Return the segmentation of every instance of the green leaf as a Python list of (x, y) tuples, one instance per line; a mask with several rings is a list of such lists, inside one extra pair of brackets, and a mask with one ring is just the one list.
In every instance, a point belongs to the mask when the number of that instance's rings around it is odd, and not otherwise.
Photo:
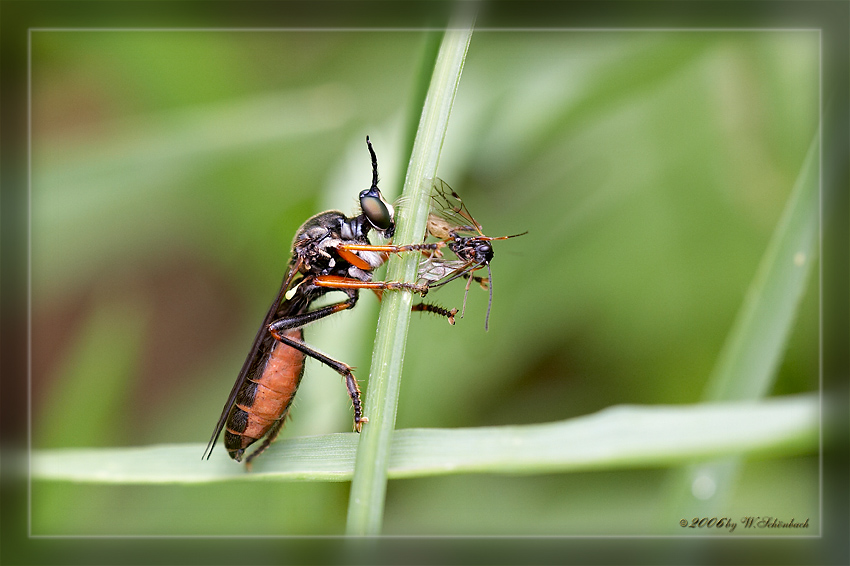
[[(537, 425), (444, 429), (402, 429), (394, 433), (388, 457), (388, 478), (407, 478), (466, 473), (536, 474), (558, 472), (668, 466), (730, 454), (791, 455), (807, 453), (818, 446), (818, 397), (810, 394), (752, 402), (710, 403), (691, 406), (616, 406), (588, 416)], [(208, 461), (199, 460), (202, 444), (164, 445), (133, 448), (97, 449), (62, 449), (37, 451), (32, 454), (32, 479), (123, 484), (195, 484), (234, 480), (347, 481), (353, 477), (357, 435), (353, 433), (337, 433), (322, 436), (291, 438), (274, 443), (248, 473), (220, 451)]]
[(773, 384), (777, 366), (783, 353), (817, 253), (819, 165), (818, 157), (819, 139), (816, 135), (810, 147), (782, 217), (766, 250), (711, 377), (704, 397), (706, 401), (749, 400), (759, 399), (768, 393)]

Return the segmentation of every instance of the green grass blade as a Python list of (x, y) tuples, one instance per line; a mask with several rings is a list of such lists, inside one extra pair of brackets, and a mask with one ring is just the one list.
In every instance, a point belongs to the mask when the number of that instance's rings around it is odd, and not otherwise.
[[(529, 474), (669, 466), (731, 454), (756, 454), (772, 457), (808, 453), (817, 447), (819, 409), (817, 396), (810, 394), (752, 402), (709, 403), (692, 406), (616, 406), (584, 417), (534, 425), (448, 429), (405, 429), (394, 432), (388, 458), (388, 478), (406, 478), (466, 473), (496, 473)], [(196, 457), (204, 449), (201, 444), (172, 445), (108, 449), (59, 449), (33, 452), (32, 471), (34, 480), (45, 480), (121, 484), (197, 484), (232, 480), (346, 481), (352, 478), (358, 441), (356, 433), (337, 433), (320, 436), (291, 438), (274, 443), (248, 473), (219, 451), (207, 462)]]
[[(706, 401), (757, 400), (769, 393), (801, 300), (805, 291), (808, 277), (816, 258), (818, 226), (819, 140), (817, 135), (810, 147), (783, 214), (770, 242), (707, 385), (705, 396)], [(734, 457), (707, 464), (688, 466), (671, 476), (669, 505), (675, 516), (709, 516), (722, 505), (730, 491), (739, 467), (739, 458)]]
[[(347, 534), (379, 534), (382, 522), (390, 448), (395, 421), (401, 371), (413, 297), (410, 293), (385, 293), (379, 318), (364, 412), (371, 421), (363, 428), (356, 456), (356, 472), (353, 478), (348, 511)], [(471, 26), (447, 31), (438, 54), (414, 143), (403, 190), (409, 204), (398, 211), (398, 223), (395, 241), (401, 243), (421, 241), (425, 231), (431, 182), (435, 176), (441, 148), (472, 32)], [(404, 258), (391, 258), (387, 270), (387, 280), (414, 281), (419, 257), (414, 253)]]
[(816, 259), (817, 248), (819, 167), (818, 139), (816, 137), (809, 150), (783, 215), (770, 242), (708, 384), (704, 399), (708, 401), (751, 400), (762, 398), (769, 392), (800, 302), (806, 289), (807, 280)]

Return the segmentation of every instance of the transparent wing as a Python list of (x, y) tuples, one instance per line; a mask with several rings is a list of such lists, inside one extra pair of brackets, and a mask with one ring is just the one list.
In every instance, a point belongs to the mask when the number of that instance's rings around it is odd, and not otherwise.
[(434, 257), (430, 257), (419, 263), (418, 279), (420, 283), (427, 283), (430, 288), (438, 287), (466, 274), (481, 268), (483, 265), (474, 261), (454, 260)]
[(283, 281), (280, 289), (275, 299), (271, 305), (261, 325), (258, 330), (248, 355), (233, 386), (211, 437), (201, 459), (209, 459), (216, 442), (224, 427), (231, 409), (242, 385), (247, 378), (249, 370), (253, 363), (254, 359), (260, 351), (260, 344), (268, 335), (268, 326), (272, 321), (279, 310), (282, 302), (285, 301), (285, 296), (300, 268), (300, 260), (290, 263), (289, 269)]
[(442, 239), (448, 238), (450, 230), (462, 236), (464, 232), (472, 235), (483, 236), (483, 228), (473, 217), (460, 197), (446, 182), (439, 178), (435, 178), (431, 193), (431, 205), (429, 213), (429, 232), (432, 236)]

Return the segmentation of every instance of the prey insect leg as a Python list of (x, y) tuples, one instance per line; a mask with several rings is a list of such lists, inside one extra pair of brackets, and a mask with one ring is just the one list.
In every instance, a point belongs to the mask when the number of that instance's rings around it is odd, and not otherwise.
[(419, 303), (411, 306), (411, 311), (416, 312), (429, 312), (441, 316), (446, 317), (451, 325), (455, 325), (455, 321), (454, 317), (458, 312), (456, 308), (449, 310), (446, 309), (437, 305), (426, 303)]

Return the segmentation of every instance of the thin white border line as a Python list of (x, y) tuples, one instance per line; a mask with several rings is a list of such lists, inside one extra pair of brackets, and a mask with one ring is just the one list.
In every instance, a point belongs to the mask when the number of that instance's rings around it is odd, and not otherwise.
[(824, 441), (823, 437), (824, 425), (823, 341), (823, 204), (824, 200), (823, 189), (823, 156), (824, 150), (823, 135), (823, 101), (824, 97), (823, 78), (823, 33), (821, 29), (818, 33), (819, 37), (819, 110), (818, 130), (819, 144), (819, 171), (818, 182), (819, 186), (818, 221), (818, 274), (819, 338), (818, 342), (819, 346), (819, 395), (820, 403), (819, 426), (819, 452), (818, 456), (819, 484), (819, 529), (822, 537), (824, 530)]
[[(443, 27), (405, 28), (325, 28), (321, 27), (251, 28), (92, 28), (32, 27), (27, 29), (27, 294), (27, 442), (28, 452), (27, 491), (28, 539), (177, 539), (240, 538), (297, 539), (309, 538), (326, 539), (348, 539), (343, 535), (96, 535), (33, 535), (32, 528), (32, 382), (32, 130), (32, 32), (412, 32), (445, 31)], [(823, 536), (823, 354), (823, 263), (822, 258), (823, 234), (823, 28), (800, 28), (479, 28), (476, 32), (708, 32), (817, 32), (819, 40), (819, 277), (819, 397), (820, 401), (819, 430), (819, 533), (807, 535), (756, 535), (744, 537), (748, 539), (809, 539)], [(649, 538), (706, 540), (698, 535), (658, 535), (443, 535), (439, 536), (421, 535), (381, 535), (367, 538), (510, 538), (527, 539), (546, 538), (569, 539), (573, 538), (640, 539)], [(734, 535), (714, 535), (713, 539), (743, 539)]]
[[(353, 27), (349, 28), (341, 27), (243, 27), (231, 28), (209, 27), (73, 27), (31, 27), (29, 31), (94, 32), (257, 32), (418, 32), (446, 31), (447, 27)], [(786, 27), (764, 28), (740, 27), (708, 28), (699, 27), (653, 28), (606, 27), (592, 28), (563, 28), (551, 27), (529, 28), (493, 27), (489, 28), (476, 28), (474, 33), (503, 32), (538, 32), (542, 33), (561, 32), (638, 32), (643, 33), (676, 32), (783, 32), (823, 31), (821, 27)]]
[(702, 537), (691, 535), (533, 535), (247, 535), (243, 536), (233, 535), (94, 535), (87, 536), (61, 535), (50, 536), (37, 535), (30, 538), (40, 540), (67, 540), (84, 539), (107, 540), (201, 540), (211, 539), (232, 540), (252, 539), (297, 540), (374, 540), (378, 541), (391, 539), (404, 540), (433, 540), (437, 541), (453, 539), (485, 540), (489, 539), (508, 540), (529, 540), (544, 539), (553, 540), (624, 539), (629, 540), (662, 539), (674, 541), (683, 540), (705, 541), (712, 540), (789, 540), (820, 539), (822, 535), (743, 535), (739, 537), (731, 535), (717, 535), (712, 534)]
[(32, 149), (32, 29), (27, 31), (27, 210), (26, 214), (27, 248), (27, 265), (26, 269), (27, 283), (27, 414), (27, 513), (28, 517), (27, 528), (28, 537), (32, 537), (32, 440), (32, 278)]

